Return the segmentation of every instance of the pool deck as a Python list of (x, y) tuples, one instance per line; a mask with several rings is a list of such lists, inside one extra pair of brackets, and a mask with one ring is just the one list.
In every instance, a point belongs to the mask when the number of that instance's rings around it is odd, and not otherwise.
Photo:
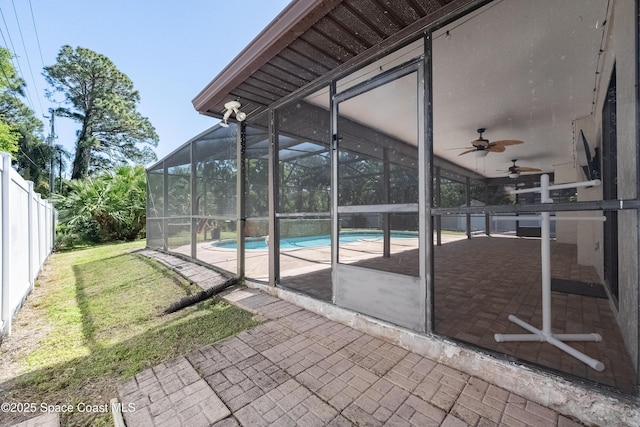
[[(292, 248), (282, 250), (279, 259), (281, 278), (292, 277), (331, 267), (331, 248), (328, 244), (324, 246)], [(196, 248), (196, 256), (198, 260), (234, 274), (237, 273), (237, 253), (236, 249), (217, 247), (210, 241), (197, 243)], [(371, 239), (363, 241), (349, 242), (340, 245), (340, 254), (342, 262), (353, 262), (380, 257), (382, 253), (382, 244), (380, 239)], [(254, 280), (267, 282), (269, 273), (269, 254), (267, 249), (251, 249), (245, 251), (245, 276)], [(391, 238), (391, 254), (418, 248), (418, 238)], [(182, 246), (175, 248), (171, 248), (171, 252), (182, 254), (191, 257), (191, 246)], [(465, 235), (443, 235), (443, 241), (447, 242), (465, 239)]]
[[(526, 332), (507, 318), (512, 314), (533, 325), (540, 325), (542, 305), (539, 240), (504, 236), (496, 237), (477, 236), (468, 240), (465, 235), (442, 234), (442, 246), (435, 246), (435, 331), (439, 334), (607, 386), (633, 394), (637, 387), (633, 365), (608, 300), (562, 292), (552, 292), (553, 319), (554, 331), (558, 333), (599, 333), (604, 339), (600, 342), (574, 342), (571, 346), (605, 364), (605, 372), (598, 372), (553, 346), (545, 343), (515, 342), (497, 343), (494, 338), (495, 333), (518, 334)], [(329, 246), (283, 250), (280, 255), (280, 287), (332, 303), (331, 251)], [(380, 241), (361, 241), (341, 245), (340, 257), (343, 262), (361, 266), (418, 275), (418, 253), (410, 239), (392, 239), (390, 259), (382, 257)], [(552, 277), (573, 280), (579, 283), (598, 283), (600, 279), (594, 268), (577, 264), (576, 246), (554, 242), (552, 246)], [(210, 243), (201, 243), (198, 250), (202, 261), (233, 272), (237, 264), (237, 252), (232, 249), (211, 249)], [(268, 250), (246, 250), (246, 277), (262, 282), (268, 282)]]

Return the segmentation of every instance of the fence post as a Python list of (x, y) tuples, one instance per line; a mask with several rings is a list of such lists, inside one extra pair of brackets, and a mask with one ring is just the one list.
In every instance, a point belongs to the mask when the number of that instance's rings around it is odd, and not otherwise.
[(32, 181), (27, 181), (28, 189), (28, 208), (27, 212), (28, 220), (28, 242), (29, 276), (30, 291), (34, 288), (34, 269), (35, 265), (34, 254), (33, 254), (35, 242), (38, 236), (38, 233), (34, 232), (33, 214), (34, 204), (34, 185)]
[(2, 224), (2, 281), (1, 285), (2, 323), (2, 329), (7, 335), (11, 334), (12, 311), (10, 305), (10, 287), (11, 281), (9, 253), (10, 233), (10, 212), (9, 207), (11, 176), (11, 158), (9, 154), (1, 152), (3, 168), (1, 180), (2, 192), (1, 212)]
[(38, 204), (38, 223), (39, 245), (38, 249), (39, 259), (39, 265), (38, 270), (39, 272), (46, 259), (47, 250), (46, 247), (48, 240), (45, 226), (47, 217), (46, 214), (46, 210), (43, 215), (41, 204), (42, 206), (42, 200), (39, 194), (37, 198)]
[(39, 211), (45, 215), (40, 215), (39, 221), (41, 221), (39, 226), (42, 233), (44, 239), (41, 243), (41, 251), (44, 255), (42, 258), (42, 264), (44, 264), (44, 260), (47, 259), (49, 252), (49, 244), (51, 240), (49, 236), (50, 227), (51, 219), (49, 213), (48, 207), (45, 200), (39, 200)]
[(42, 265), (44, 262), (48, 257), (50, 253), (51, 245), (52, 240), (51, 237), (52, 218), (50, 214), (50, 210), (48, 204), (46, 200), (39, 200), (42, 206), (43, 216), (41, 219), (42, 222), (41, 227), (44, 238), (42, 249), (43, 256), (42, 259)]
[(39, 239), (39, 265), (38, 269), (39, 271), (47, 258), (48, 250), (48, 241), (49, 243), (47, 221), (48, 216), (46, 210), (46, 209), (41, 208), (45, 202), (38, 193), (37, 197), (38, 215), (38, 232), (40, 236)]
[(49, 210), (51, 215), (52, 229), (49, 235), (50, 237), (50, 243), (49, 252), (50, 254), (53, 250), (55, 246), (57, 234), (56, 236), (56, 227), (58, 220), (58, 212), (55, 208), (53, 204), (49, 202)]

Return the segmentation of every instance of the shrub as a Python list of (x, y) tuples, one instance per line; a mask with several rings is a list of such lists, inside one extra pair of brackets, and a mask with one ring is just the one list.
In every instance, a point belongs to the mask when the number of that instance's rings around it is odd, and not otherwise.
[(121, 166), (114, 171), (94, 178), (89, 178), (82, 180), (73, 180), (68, 183), (68, 191), (66, 195), (55, 194), (51, 199), (59, 212), (60, 230), (60, 238), (68, 243), (87, 241), (92, 243), (104, 241), (133, 240), (144, 236), (146, 221), (146, 174), (143, 167)]

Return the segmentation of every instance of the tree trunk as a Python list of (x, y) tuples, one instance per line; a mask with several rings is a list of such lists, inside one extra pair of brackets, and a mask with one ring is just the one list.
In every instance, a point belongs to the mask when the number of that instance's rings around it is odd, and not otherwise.
[(89, 164), (91, 156), (91, 146), (84, 141), (79, 140), (76, 146), (76, 150), (73, 164), (72, 173), (71, 179), (83, 179), (87, 177), (89, 168)]

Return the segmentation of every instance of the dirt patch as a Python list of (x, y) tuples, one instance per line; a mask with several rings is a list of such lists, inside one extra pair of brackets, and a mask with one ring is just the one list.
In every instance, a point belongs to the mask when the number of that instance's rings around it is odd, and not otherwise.
[[(67, 391), (62, 390), (48, 397), (49, 402), (40, 402), (41, 398), (35, 395), (36, 391), (27, 384), (22, 384), (16, 379), (29, 371), (24, 363), (25, 358), (35, 350), (54, 327), (47, 322), (45, 310), (40, 307), (41, 299), (47, 294), (50, 283), (48, 276), (47, 267), (41, 273), (36, 285), (13, 321), (12, 334), (5, 337), (0, 344), (0, 351), (2, 356), (0, 362), (0, 401), (17, 403), (34, 402), (38, 406), (43, 403), (50, 404), (74, 404), (76, 390)], [(93, 379), (82, 386), (83, 392), (83, 403), (96, 404), (106, 404), (116, 395), (117, 378), (107, 376), (99, 379)], [(12, 425), (43, 414), (37, 413), (0, 413), (0, 425)], [(97, 414), (88, 414), (81, 416), (74, 414), (73, 421), (69, 420), (69, 416), (61, 415), (61, 425), (75, 425), (90, 426), (95, 424)]]
[[(53, 328), (46, 320), (45, 312), (39, 307), (41, 298), (47, 293), (46, 285), (48, 281), (46, 277), (47, 273), (45, 268), (34, 288), (27, 298), (24, 304), (12, 322), (12, 335), (3, 337), (0, 343), (0, 352), (2, 356), (0, 360), (0, 402), (33, 402), (29, 395), (16, 384), (16, 379), (28, 371), (23, 360), (38, 347), (41, 342)], [(16, 414), (2, 413), (0, 417), (0, 425), (9, 425), (20, 422), (39, 414)]]
[(36, 349), (52, 328), (46, 321), (43, 311), (39, 307), (39, 301), (46, 292), (45, 286), (39, 283), (46, 283), (46, 279), (42, 281), (47, 272), (43, 272), (41, 281), (38, 282), (26, 300), (25, 303), (12, 323), (12, 333), (9, 337), (5, 336), (0, 344), (0, 350), (2, 357), (0, 364), (0, 389), (2, 389), (2, 383), (16, 377), (25, 372), (25, 368), (22, 363), (25, 357)]

